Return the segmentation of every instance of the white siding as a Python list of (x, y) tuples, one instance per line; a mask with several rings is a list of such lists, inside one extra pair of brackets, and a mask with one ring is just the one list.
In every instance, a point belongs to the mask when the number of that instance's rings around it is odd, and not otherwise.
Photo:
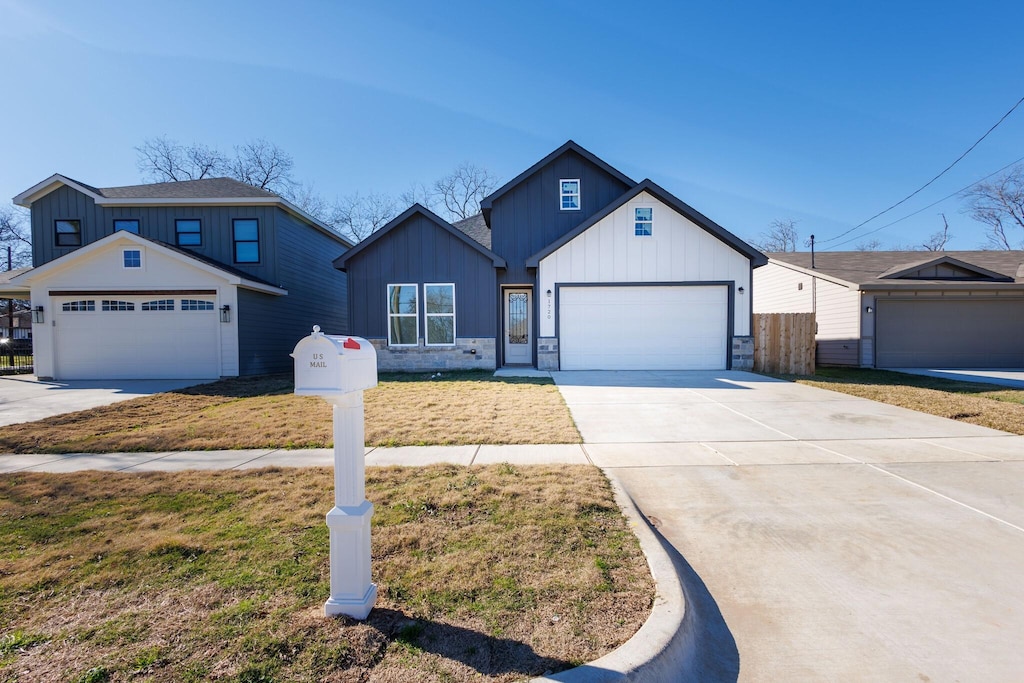
[(815, 288), (816, 308), (816, 321), (818, 325), (817, 339), (856, 339), (859, 335), (859, 312), (861, 295), (859, 291), (831, 282), (816, 278)]
[[(748, 258), (646, 193), (641, 194), (542, 260), (539, 265), (539, 288), (541, 295), (561, 283), (637, 283), (718, 281), (733, 282), (746, 291), (735, 296), (734, 335), (750, 335), (750, 263)], [(638, 238), (634, 233), (634, 208), (645, 206), (654, 208), (652, 236)], [(543, 308), (539, 334), (542, 338), (554, 336), (554, 321), (545, 314)]]
[(813, 308), (811, 281), (813, 277), (771, 262), (754, 270), (753, 285), (753, 313), (790, 313), (811, 312)]

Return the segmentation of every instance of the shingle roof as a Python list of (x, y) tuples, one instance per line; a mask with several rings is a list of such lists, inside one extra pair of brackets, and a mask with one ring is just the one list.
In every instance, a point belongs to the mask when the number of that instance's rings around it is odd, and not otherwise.
[[(946, 257), (1005, 276), (1017, 283), (1024, 283), (1024, 251), (993, 251), (955, 251), (933, 252), (882, 251), (816, 252), (814, 271), (847, 282), (859, 285), (897, 285), (900, 280), (882, 279), (882, 275), (922, 265)], [(788, 264), (807, 270), (811, 269), (811, 252), (784, 252), (767, 254), (771, 261)]]
[(489, 250), (492, 244), (491, 235), (491, 229), (487, 226), (482, 213), (467, 218), (450, 224)]
[(100, 188), (96, 190), (101, 196), (113, 199), (204, 199), (246, 197), (279, 197), (279, 195), (230, 178), (223, 177), (197, 180), (168, 182), (105, 188)]

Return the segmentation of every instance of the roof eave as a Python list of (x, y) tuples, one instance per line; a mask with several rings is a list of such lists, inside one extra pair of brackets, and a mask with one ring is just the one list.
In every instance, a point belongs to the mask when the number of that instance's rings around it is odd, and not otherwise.
[(913, 291), (928, 291), (949, 290), (964, 291), (973, 290), (1014, 291), (1018, 290), (1024, 292), (1024, 282), (1004, 281), (997, 282), (984, 280), (980, 281), (909, 281), (872, 282), (859, 285), (860, 290), (866, 291), (904, 290)]

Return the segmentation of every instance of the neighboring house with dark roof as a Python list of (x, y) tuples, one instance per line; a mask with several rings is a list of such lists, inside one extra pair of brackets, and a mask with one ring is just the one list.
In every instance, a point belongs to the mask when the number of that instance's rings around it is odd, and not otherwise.
[(909, 367), (1024, 368), (1024, 251), (877, 252), (873, 251), (809, 253), (771, 253), (768, 265), (757, 270), (754, 279), (754, 312), (815, 312), (817, 324), (817, 359), (820, 364), (888, 368)]
[(753, 269), (766, 262), (764, 255), (649, 180), (638, 183), (570, 140), (484, 199), (480, 215), (451, 224), (417, 204), (335, 260), (333, 265), (349, 274), (351, 333), (369, 338), (377, 349), (380, 369), (492, 368), (506, 366), (530, 366), (542, 369), (748, 369), (752, 362), (750, 285)]
[(99, 188), (56, 174), (16, 196), (13, 202), (30, 209), (34, 267), (0, 283), (0, 296), (28, 297), (39, 321), (33, 324), (35, 374), (58, 379), (168, 378), (202, 379), (290, 371), (293, 345), (317, 323), (327, 330), (343, 332), (348, 330), (346, 276), (331, 267), (331, 260), (351, 246), (345, 239), (278, 195), (228, 178)]

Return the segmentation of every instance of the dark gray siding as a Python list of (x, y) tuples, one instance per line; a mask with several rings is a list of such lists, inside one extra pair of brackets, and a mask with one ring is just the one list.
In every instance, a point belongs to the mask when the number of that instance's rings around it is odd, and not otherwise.
[[(533, 272), (528, 273), (525, 264), (526, 259), (563, 235), (609, 204), (627, 190), (628, 186), (573, 151), (570, 150), (494, 201), (491, 212), (492, 250), (507, 260), (508, 266), (498, 281), (503, 284), (524, 284), (534, 282)], [(581, 209), (577, 211), (560, 211), (559, 179), (580, 179), (581, 195)]]
[(269, 250), (276, 254), (278, 278), (272, 281), (288, 291), (288, 296), (278, 297), (245, 290), (238, 290), (239, 360), (240, 374), (247, 375), (271, 372), (286, 372), (292, 370), (292, 360), (289, 355), (298, 341), (311, 332), (313, 325), (318, 325), (327, 333), (340, 334), (349, 333), (347, 275), (333, 268), (332, 260), (344, 253), (345, 247), (326, 235), (312, 228), (280, 209), (274, 209), (277, 232), (276, 248)]
[[(54, 221), (60, 219), (80, 219), (82, 223), (82, 247), (112, 233), (114, 218), (134, 218), (140, 221), (139, 235), (171, 244), (176, 244), (175, 218), (197, 218), (201, 221), (202, 245), (186, 249), (224, 264), (232, 266), (257, 278), (273, 283), (278, 282), (276, 252), (269, 243), (273, 237), (275, 215), (287, 215), (277, 207), (214, 206), (206, 207), (98, 207), (91, 198), (66, 185), (33, 202), (31, 214), (33, 238), (33, 265), (38, 266), (71, 252), (75, 247), (55, 247)], [(258, 218), (260, 231), (260, 264), (234, 264), (232, 225), (232, 218)]]
[[(396, 226), (364, 252), (355, 257), (348, 263), (351, 309), (352, 313), (351, 334), (372, 338), (387, 338), (386, 303), (386, 284), (417, 284), (422, 298), (422, 284), (455, 282), (457, 337), (494, 337), (496, 318), (496, 289), (495, 270), (490, 259), (420, 214), (415, 215), (403, 224)], [(420, 331), (424, 329), (422, 303), (419, 307)]]
[(845, 340), (818, 340), (816, 344), (816, 363), (820, 365), (835, 366), (858, 366), (860, 362), (860, 345), (858, 339), (849, 339)]

